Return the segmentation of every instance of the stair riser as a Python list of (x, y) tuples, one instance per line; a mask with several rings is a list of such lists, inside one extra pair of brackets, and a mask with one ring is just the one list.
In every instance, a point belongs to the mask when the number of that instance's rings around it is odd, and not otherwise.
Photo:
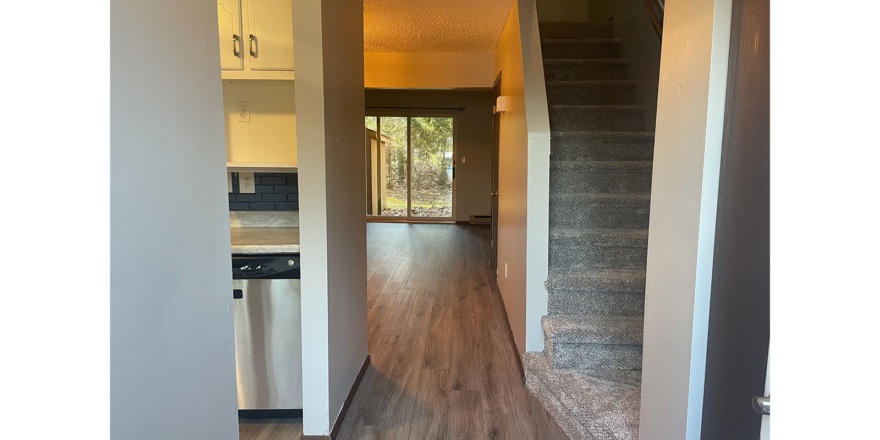
[(610, 144), (582, 143), (551, 140), (551, 161), (646, 161), (653, 160), (653, 143), (637, 144)]
[(566, 85), (564, 86), (552, 86), (547, 88), (548, 100), (549, 105), (563, 105), (567, 104), (578, 105), (630, 105), (635, 103), (635, 89), (605, 89), (592, 86), (588, 87), (574, 85), (572, 86)]
[(558, 39), (613, 38), (613, 25), (604, 23), (599, 24), (595, 23), (580, 23), (572, 22), (546, 23), (539, 23), (539, 27), (540, 37), (544, 39)]
[(586, 203), (562, 203), (554, 202), (551, 198), (550, 207), (550, 227), (572, 227), (598, 229), (648, 229), (649, 207), (590, 206)]
[(568, 62), (560, 63), (550, 62), (545, 62), (544, 69), (545, 81), (576, 81), (599, 80), (627, 80), (627, 65), (623, 64), (574, 63)]
[(542, 41), (542, 59), (596, 59), (619, 58), (620, 48), (619, 43), (591, 43), (575, 41), (557, 40), (552, 40), (548, 41)]
[(553, 367), (557, 369), (567, 369), (571, 368), (586, 369), (602, 369), (640, 371), (642, 367), (642, 347), (638, 345), (592, 344), (560, 343), (552, 343), (549, 338), (545, 338), (545, 347), (548, 347), (548, 354), (551, 358)]
[(552, 106), (550, 110), (550, 127), (552, 132), (601, 132), (610, 131), (614, 132), (627, 131), (643, 131), (645, 108), (633, 108), (573, 107), (558, 107)]
[(590, 246), (581, 244), (551, 240), (549, 251), (549, 266), (551, 271), (577, 269), (621, 269), (646, 270), (647, 248), (608, 246)]
[(548, 386), (541, 380), (540, 375), (530, 371), (527, 368), (524, 384), (548, 412), (556, 422), (571, 439), (579, 439), (592, 440), (595, 438), (576, 422), (580, 419), (565, 408), (566, 404), (558, 399), (558, 397), (548, 390)]
[(548, 314), (553, 315), (569, 314), (603, 316), (628, 316), (639, 317), (644, 315), (644, 295), (636, 293), (610, 293), (606, 292), (576, 293), (569, 291), (562, 293), (550, 290), (548, 301)]
[(642, 193), (650, 193), (652, 180), (650, 173), (590, 173), (572, 166), (554, 167), (551, 163), (550, 188), (551, 193), (556, 194), (589, 193), (625, 193), (629, 194)]

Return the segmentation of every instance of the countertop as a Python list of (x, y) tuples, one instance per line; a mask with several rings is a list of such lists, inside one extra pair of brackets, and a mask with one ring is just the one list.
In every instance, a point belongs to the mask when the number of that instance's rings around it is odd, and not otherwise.
[(230, 230), (232, 254), (251, 254), (284, 253), (300, 252), (300, 245), (299, 228), (285, 227), (253, 227), (249, 228), (233, 227)]

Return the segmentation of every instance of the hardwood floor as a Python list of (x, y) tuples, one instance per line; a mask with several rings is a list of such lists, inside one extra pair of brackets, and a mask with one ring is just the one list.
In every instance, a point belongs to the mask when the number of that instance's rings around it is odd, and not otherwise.
[[(371, 363), (344, 421), (338, 438), (346, 440), (387, 439), (517, 439), (568, 439), (555, 422), (524, 386), (506, 320), (499, 290), (489, 272), (489, 228), (482, 226), (427, 224), (368, 223), (368, 335)], [(254, 428), (274, 429), (272, 423), (248, 427), (248, 434), (240, 427), (241, 439), (275, 440), (283, 438)], [(300, 434), (284, 434), (284, 439), (298, 439)]]

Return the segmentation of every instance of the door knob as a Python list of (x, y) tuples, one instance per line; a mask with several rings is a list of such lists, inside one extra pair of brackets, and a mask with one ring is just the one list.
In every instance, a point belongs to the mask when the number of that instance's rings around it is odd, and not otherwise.
[(492, 192), (491, 195), (494, 196), (498, 196), (498, 192)]
[(758, 414), (766, 415), (770, 416), (770, 401), (769, 397), (764, 397), (754, 396), (752, 401), (753, 407)]

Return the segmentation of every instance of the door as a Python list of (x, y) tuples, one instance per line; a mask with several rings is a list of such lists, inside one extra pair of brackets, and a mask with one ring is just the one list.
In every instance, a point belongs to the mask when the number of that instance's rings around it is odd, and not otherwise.
[(365, 116), (365, 127), (374, 133), (378, 141), (374, 161), (372, 147), (365, 155), (368, 165), (367, 176), (376, 176), (376, 185), (368, 181), (367, 195), (368, 199), (367, 213), (370, 220), (437, 220), (450, 221), (454, 219), (455, 167), (455, 117), (450, 115), (414, 115), (410, 116)]
[[(492, 182), (491, 205), (491, 240), (490, 267), (496, 270), (495, 274), (497, 279), (497, 254), (498, 232), (498, 209), (499, 169), (500, 135), (500, 113), (493, 112), (493, 139), (492, 162)], [(497, 103), (497, 99), (501, 94), (501, 73), (500, 71), (495, 81), (493, 93), (493, 103)]]
[(290, 0), (248, 0), (248, 35), (245, 42), (250, 57), (250, 70), (293, 70), (293, 39), (292, 8)]
[(243, 65), (241, 31), (241, 9), (239, 0), (218, 0), (217, 6), (218, 12), (219, 35), (221, 70), (243, 70)]
[(770, 335), (770, 151), (769, 0), (733, 0), (731, 41), (718, 204), (710, 307), (702, 433), (701, 438), (708, 440), (759, 439), (763, 417), (752, 407), (753, 396), (764, 396)]

